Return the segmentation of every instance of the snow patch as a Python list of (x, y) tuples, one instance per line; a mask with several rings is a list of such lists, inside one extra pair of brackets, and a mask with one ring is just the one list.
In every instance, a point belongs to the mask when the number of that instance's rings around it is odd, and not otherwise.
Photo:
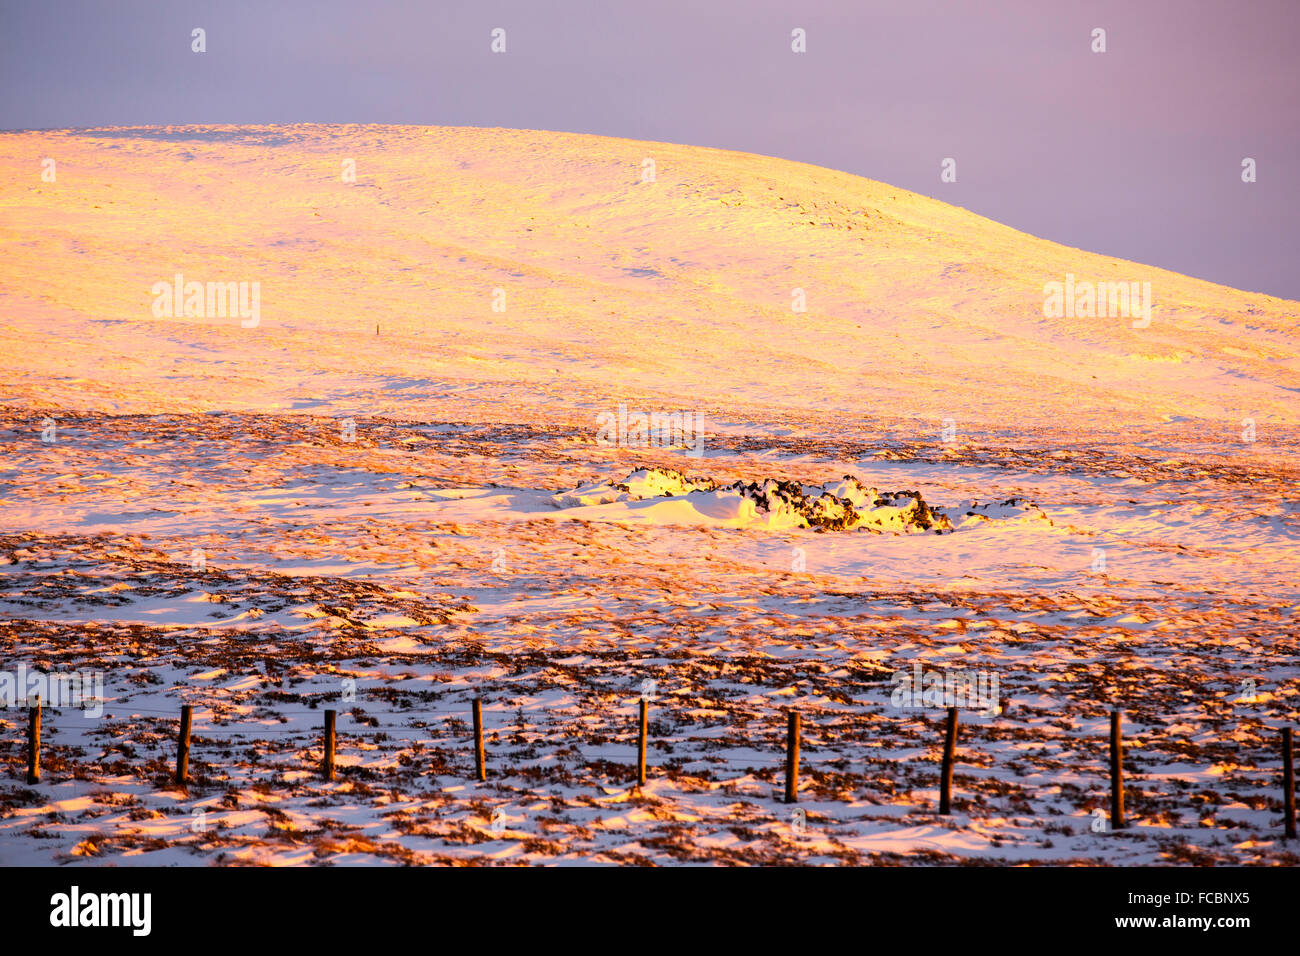
[(709, 477), (691, 477), (668, 467), (636, 470), (621, 481), (597, 481), (551, 496), (552, 506), (562, 509), (662, 499), (678, 500), (690, 508), (663, 509), (666, 517), (698, 515), (736, 525), (776, 528), (815, 528), (826, 531), (863, 530), (900, 533), (927, 531), (941, 533), (965, 526), (995, 520), (1049, 520), (1039, 507), (1019, 497), (982, 505), (974, 501), (958, 508), (930, 507), (919, 491), (885, 491), (866, 486), (851, 474), (816, 486), (771, 477), (757, 482), (738, 481), (722, 486)]

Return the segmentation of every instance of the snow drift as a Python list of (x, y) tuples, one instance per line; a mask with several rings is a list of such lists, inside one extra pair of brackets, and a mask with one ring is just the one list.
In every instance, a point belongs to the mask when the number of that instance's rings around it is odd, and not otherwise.
[[(841, 480), (812, 485), (769, 477), (759, 482), (736, 481), (725, 485), (706, 477), (690, 477), (669, 468), (639, 469), (621, 481), (590, 483), (553, 496), (552, 503), (558, 508), (588, 507), (661, 498), (689, 506), (695, 513), (732, 524), (771, 528), (812, 528), (825, 531), (919, 532), (943, 533), (973, 521), (1016, 519), (1048, 520), (1044, 512), (1034, 504), (1015, 497), (999, 503), (981, 505), (973, 501), (961, 508), (932, 508), (918, 491), (883, 492), (863, 485), (855, 476), (845, 475)], [(670, 506), (660, 510), (666, 514), (683, 511)]]

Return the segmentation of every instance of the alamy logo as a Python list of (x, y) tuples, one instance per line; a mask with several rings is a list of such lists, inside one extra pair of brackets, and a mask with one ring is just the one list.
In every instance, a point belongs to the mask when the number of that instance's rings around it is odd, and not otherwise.
[(696, 412), (648, 413), (634, 411), (629, 414), (626, 403), (619, 403), (617, 413), (602, 412), (596, 416), (598, 443), (634, 448), (658, 447), (662, 448), (687, 447), (691, 457), (701, 457), (705, 447), (700, 415)]
[(98, 718), (103, 712), (103, 672), (92, 671), (46, 674), (38, 670), (29, 671), (25, 664), (19, 664), (16, 671), (0, 671), (0, 707), (18, 707), (33, 706), (38, 698), (43, 707), (81, 707), (86, 716)]
[(51, 898), (50, 924), (55, 927), (130, 927), (136, 937), (147, 936), (151, 933), (151, 893), (93, 893), (81, 894), (78, 886), (73, 885), (68, 893), (54, 894)]
[(203, 318), (239, 318), (242, 328), (256, 328), (260, 322), (260, 281), (212, 282), (185, 281), (183, 274), (176, 273), (173, 282), (161, 281), (154, 284), (150, 292), (155, 296), (151, 313), (158, 318), (186, 317)]
[(1151, 282), (1076, 282), (1073, 273), (1067, 273), (1064, 283), (1054, 281), (1046, 283), (1043, 288), (1044, 302), (1042, 311), (1045, 318), (1104, 317), (1133, 318), (1132, 328), (1145, 328), (1150, 325), (1152, 312)]
[(941, 669), (925, 669), (916, 661), (911, 672), (902, 669), (894, 674), (895, 686), (891, 695), (891, 705), (896, 708), (944, 708), (955, 707), (980, 711), (990, 716), (996, 715), (1000, 706), (999, 681), (996, 673), (982, 670), (976, 671), (951, 668)]

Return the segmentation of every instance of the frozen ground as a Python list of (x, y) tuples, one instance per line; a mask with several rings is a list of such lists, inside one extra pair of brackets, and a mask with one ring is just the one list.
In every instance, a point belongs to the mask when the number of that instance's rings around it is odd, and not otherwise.
[[(46, 710), (44, 782), (23, 783), (25, 710), (0, 709), (0, 863), (227, 864), (491, 862), (1297, 863), (1297, 846), (1282, 844), (1277, 727), (1300, 722), (1300, 547), (1297, 305), (1054, 245), (890, 186), (784, 161), (687, 147), (520, 131), (297, 127), (0, 134), (0, 355), (0, 670), (103, 671), (104, 715)], [(894, 674), (917, 666), (996, 675), (1003, 711), (962, 710), (953, 816), (935, 815), (942, 709), (893, 706)], [(1041, 286), (1067, 274), (1152, 282), (1156, 311), (1148, 329), (1119, 318), (1044, 319)], [(199, 280), (261, 282), (261, 323), (151, 315), (151, 286), (179, 272)], [(704, 423), (704, 453), (600, 443), (596, 417), (623, 404), (650, 412), (694, 412)], [(872, 520), (818, 528), (724, 487), (770, 479), (831, 490)], [(1106, 732), (1111, 707), (1126, 711), (1132, 827), (1116, 834), (1093, 829), (1107, 803)], [(785, 708), (804, 714), (802, 819), (780, 800)], [(180, 703), (195, 704), (194, 780), (185, 791), (168, 782)], [(633, 787), (635, 712), (644, 687), (651, 698), (650, 782)], [(339, 708), (339, 781), (317, 779), (322, 707)], [(468, 702), (484, 698), (489, 781), (473, 783)], [(880, 492), (916, 494), (951, 527), (918, 527), (908, 498), (865, 499), (844, 478)], [(651, 467), (709, 480), (678, 488)], [(57, 182), (41, 182), (41, 158), (58, 160)], [(357, 183), (339, 181), (344, 158), (357, 160)], [(808, 312), (791, 312), (791, 289), (805, 290)], [(656, 159), (656, 182), (641, 182), (644, 157)]]

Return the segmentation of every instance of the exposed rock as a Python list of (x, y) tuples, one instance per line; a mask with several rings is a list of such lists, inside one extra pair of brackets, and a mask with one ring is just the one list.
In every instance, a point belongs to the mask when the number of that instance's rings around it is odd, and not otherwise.
[(1036, 506), (1015, 497), (1001, 503), (981, 506), (974, 502), (963, 508), (948, 509), (928, 506), (919, 490), (884, 492), (863, 485), (855, 476), (845, 475), (842, 480), (809, 486), (795, 481), (770, 478), (757, 482), (738, 481), (724, 486), (707, 477), (689, 477), (671, 468), (639, 469), (621, 481), (591, 483), (553, 497), (552, 502), (558, 509), (660, 498), (673, 498), (709, 495), (719, 498), (739, 496), (752, 502), (755, 510), (790, 527), (809, 527), (829, 531), (867, 530), (879, 532), (948, 531), (965, 524), (999, 519), (1023, 517), (1047, 518)]

